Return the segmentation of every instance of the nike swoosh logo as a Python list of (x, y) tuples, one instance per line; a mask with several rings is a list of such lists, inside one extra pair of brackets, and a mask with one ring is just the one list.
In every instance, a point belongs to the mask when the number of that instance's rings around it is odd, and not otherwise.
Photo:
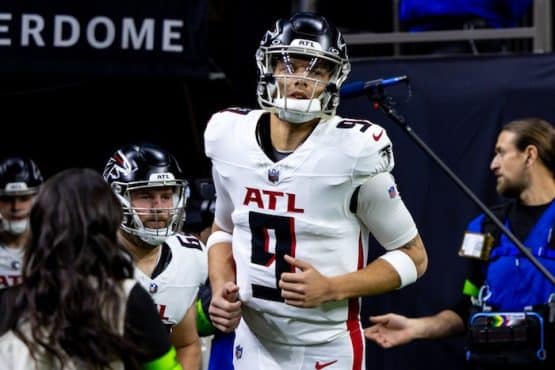
[(316, 370), (319, 370), (331, 365), (337, 362), (339, 360), (336, 360), (332, 361), (325, 363), (316, 362), (315, 367)]
[(383, 134), (384, 130), (382, 128), (382, 130), (379, 134), (375, 135), (377, 134), (372, 134), (372, 136), (375, 141), (379, 141)]

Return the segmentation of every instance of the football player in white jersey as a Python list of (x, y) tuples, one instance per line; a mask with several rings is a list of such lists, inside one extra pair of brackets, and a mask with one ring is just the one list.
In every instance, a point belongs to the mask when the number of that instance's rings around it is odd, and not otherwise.
[[(209, 272), (213, 295), (209, 311), (213, 324), (222, 331), (231, 331), (237, 327), (234, 349), (235, 370), (255, 369), (276, 370), (341, 369), (364, 369), (364, 340), (359, 317), (359, 298), (398, 289), (417, 280), (427, 269), (427, 255), (413, 220), (400, 197), (391, 170), (393, 166), (392, 145), (383, 128), (364, 120), (345, 119), (334, 115), (339, 99), (339, 89), (350, 71), (346, 47), (340, 32), (322, 17), (308, 13), (298, 13), (287, 19), (278, 20), (274, 29), (266, 33), (256, 54), (259, 72), (258, 99), (261, 110), (230, 109), (213, 115), (205, 130), (205, 150), (212, 163), (217, 196), (213, 232), (208, 240)], [(385, 249), (383, 256), (366, 265), (369, 231)]]
[(196, 310), (194, 305), (199, 287), (207, 278), (207, 257), (202, 243), (192, 235), (178, 233), (183, 223), (188, 192), (188, 186), (177, 160), (164, 149), (150, 144), (126, 146), (117, 151), (109, 160), (104, 170), (103, 176), (110, 185), (122, 204), (124, 215), (119, 234), (120, 241), (133, 256), (135, 265), (135, 277), (151, 295), (159, 310), (161, 319), (170, 331), (172, 345), (176, 347), (178, 359), (184, 369), (200, 369), (201, 347), (196, 328)]
[(21, 279), (21, 270), (24, 244), (28, 235), (29, 214), (37, 192), (43, 181), (43, 178), (36, 164), (29, 158), (18, 156), (4, 158), (0, 163), (0, 289), (19, 284)]

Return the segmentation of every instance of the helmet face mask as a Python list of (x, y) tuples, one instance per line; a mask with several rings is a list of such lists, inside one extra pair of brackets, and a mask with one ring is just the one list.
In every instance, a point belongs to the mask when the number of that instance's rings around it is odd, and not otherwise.
[[(170, 182), (148, 182), (138, 181), (125, 184), (116, 182), (112, 183), (112, 189), (118, 189), (117, 197), (122, 205), (124, 217), (121, 226), (122, 230), (130, 234), (138, 237), (149, 245), (156, 246), (164, 242), (166, 238), (175, 234), (180, 230), (185, 218), (185, 210), (187, 195), (187, 182), (184, 180), (176, 180)], [(159, 207), (137, 206), (134, 194), (140, 193), (139, 197), (143, 197), (150, 198), (149, 193), (163, 192), (165, 190), (171, 192), (170, 200), (169, 204), (163, 204)]]
[[(281, 20), (276, 23), (275, 29), (266, 33), (256, 54), (259, 77), (257, 93), (259, 103), (262, 108), (277, 114), (280, 118), (292, 123), (303, 123), (318, 118), (333, 116), (339, 102), (339, 88), (347, 77), (350, 70), (346, 47), (340, 32), (323, 18), (307, 13), (300, 13), (287, 20)], [(302, 68), (295, 68), (298, 61), (304, 61)]]
[(148, 245), (154, 247), (160, 245), (169, 237), (176, 234), (180, 230), (185, 217), (185, 208), (189, 193), (188, 183), (184, 178), (177, 162), (173, 156), (162, 149), (154, 146), (145, 144), (141, 146), (131, 146), (116, 152), (108, 162), (104, 171), (104, 177), (111, 186), (122, 206), (124, 215), (121, 226), (122, 230), (128, 234), (136, 236)]

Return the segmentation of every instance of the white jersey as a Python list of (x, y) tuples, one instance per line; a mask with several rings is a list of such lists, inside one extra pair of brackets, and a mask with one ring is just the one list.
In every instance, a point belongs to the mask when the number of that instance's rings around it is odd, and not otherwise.
[[(151, 295), (158, 308), (163, 324), (172, 327), (181, 321), (190, 307), (195, 301), (199, 286), (207, 280), (207, 257), (205, 249), (201, 242), (194, 236), (187, 234), (177, 234), (168, 238), (162, 246), (167, 251), (162, 251), (162, 256), (167, 256), (168, 250), (171, 254), (171, 260), (163, 270), (153, 278), (149, 277), (140, 270), (135, 267), (135, 278)], [(166, 257), (161, 257), (159, 264), (165, 264)]]
[(23, 256), (23, 248), (10, 248), (0, 244), (0, 289), (3, 289), (21, 283), (21, 272)]
[[(277, 163), (268, 158), (257, 142), (256, 125), (264, 111), (228, 110), (213, 115), (205, 132), (206, 155), (212, 160), (218, 202), (224, 202), (221, 208), (229, 209), (231, 213), (229, 219), (216, 210), (216, 223), (225, 229), (233, 230), (232, 246), (244, 320), (256, 336), (265, 340), (288, 344), (315, 344), (328, 342), (343, 334), (359, 320), (359, 299), (353, 299), (326, 303), (316, 308), (300, 308), (284, 304), (277, 286), (281, 273), (292, 270), (283, 257), (286, 253), (311, 264), (323, 275), (330, 276), (352, 272), (365, 266), (367, 255), (367, 235), (361, 229), (361, 223), (352, 210), (351, 199), (355, 189), (376, 174), (390, 171), (394, 165), (390, 139), (383, 128), (366, 121), (344, 119), (337, 116), (319, 123), (307, 139), (291, 154)], [(406, 234), (406, 230), (398, 230), (399, 234)], [(397, 235), (390, 235), (390, 240), (395, 240)]]

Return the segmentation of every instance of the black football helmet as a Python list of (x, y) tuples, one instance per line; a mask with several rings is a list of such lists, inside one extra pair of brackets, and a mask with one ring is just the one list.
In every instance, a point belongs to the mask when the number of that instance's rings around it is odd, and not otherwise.
[[(266, 32), (256, 53), (256, 58), (258, 69), (258, 83), (257, 94), (259, 105), (264, 109), (278, 114), (280, 118), (293, 123), (300, 123), (309, 121), (317, 117), (333, 116), (339, 103), (339, 91), (340, 87), (347, 77), (351, 69), (348, 57), (346, 44), (339, 30), (328, 22), (325, 18), (311, 13), (297, 13), (289, 19), (282, 19), (277, 21), (274, 29)], [(306, 99), (296, 99), (289, 97), (286, 88), (281, 88), (278, 81), (282, 81), (282, 86), (288, 86), (285, 82), (294, 76), (290, 73), (276, 73), (274, 69), (278, 61), (289, 67), (292, 58), (299, 58), (309, 61), (308, 65), (302, 78), (324, 88), (322, 93), (317, 97), (315, 91)], [(323, 65), (328, 69), (331, 76), (329, 80), (318, 79), (318, 74), (314, 72), (314, 68)], [(294, 79), (299, 79), (299, 75), (295, 75)]]
[[(39, 169), (35, 162), (28, 158), (19, 156), (11, 156), (0, 161), (0, 197), (12, 197), (33, 195), (37, 193), (40, 187), (43, 182), (43, 178)], [(16, 235), (21, 234), (27, 230), (28, 222), (28, 217), (19, 220), (1, 217), (1, 230)]]
[[(189, 194), (188, 184), (176, 159), (166, 150), (151, 144), (143, 144), (126, 146), (115, 152), (106, 164), (103, 175), (122, 204), (124, 215), (121, 227), (125, 232), (135, 235), (148, 244), (155, 246), (164, 242), (166, 238), (175, 234), (180, 230), (185, 217), (185, 208)], [(132, 207), (130, 195), (132, 190), (172, 186), (174, 190), (173, 195), (173, 207), (169, 209), (148, 209)], [(144, 226), (139, 216), (158, 211), (171, 214), (165, 227), (156, 229), (148, 228)]]
[(35, 162), (28, 158), (19, 156), (14, 156), (3, 159), (0, 163), (0, 196), (12, 196), (33, 194), (37, 193), (40, 186), (43, 182), (43, 178), (39, 169)]

